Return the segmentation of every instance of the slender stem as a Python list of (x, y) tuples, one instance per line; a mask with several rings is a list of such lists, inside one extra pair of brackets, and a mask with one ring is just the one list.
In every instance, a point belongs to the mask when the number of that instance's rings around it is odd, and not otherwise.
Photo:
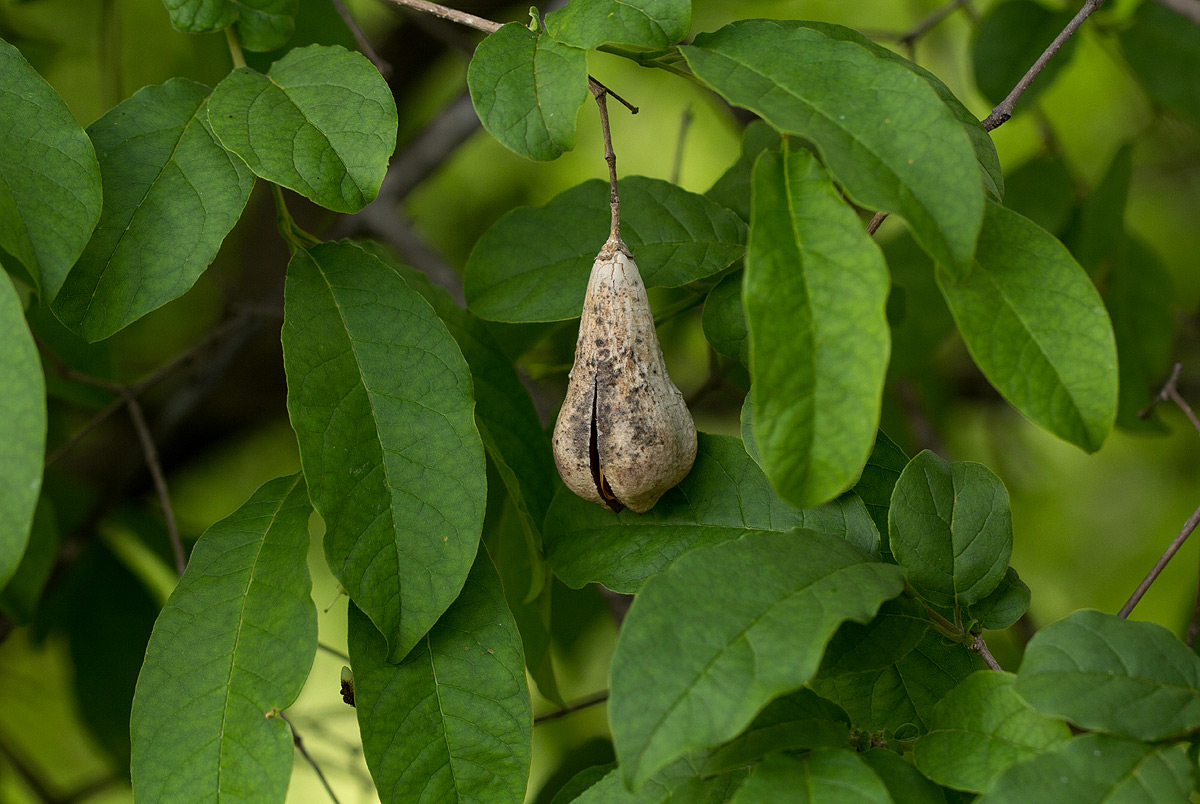
[(346, 7), (343, 0), (331, 0), (337, 12), (350, 31), (363, 54), (368, 58), (386, 80), (392, 72), (392, 66), (378, 54), (362, 29)]
[(691, 124), (693, 120), (693, 115), (690, 105), (684, 112), (681, 117), (680, 122), (671, 174), (671, 183), (678, 184), (680, 178), (682, 167), (684, 149)]
[(610, 228), (610, 239), (620, 244), (619, 196), (616, 169), (616, 158), (612, 145), (610, 127), (606, 101), (609, 91), (599, 82), (589, 78), (589, 88), (593, 95), (598, 106), (604, 142), (605, 158), (609, 168), (611, 221)]
[(534, 722), (536, 724), (542, 723), (560, 718), (607, 701), (609, 697), (609, 691), (605, 690), (582, 699), (567, 706), (561, 709), (554, 711), (535, 717)]
[(124, 394), (128, 411), (141, 445), (146, 464), (150, 472), (163, 513), (168, 535), (171, 545), (177, 572), (181, 577), (186, 569), (187, 560), (185, 555), (156, 446), (144, 416), (140, 402), (130, 391), (125, 390)]
[(1126, 618), (1158, 577), (1169, 561), (1178, 551), (1193, 531), (1200, 523), (1200, 507), (1198, 507), (1189, 518), (1177, 535), (1160, 557), (1156, 563), (1121, 609), (1118, 616)]
[(292, 732), (295, 747), (313, 769), (324, 787), (331, 800), (336, 804), (340, 804), (339, 800), (321, 768), (308, 751), (299, 733), (293, 724), (283, 712), (279, 712), (279, 716), (287, 723)]
[(475, 15), (426, 0), (388, 0), (396, 5), (417, 10), (488, 33), (492, 33), (502, 27), (500, 23), (494, 22)]
[(878, 211), (868, 223), (866, 227), (866, 230), (869, 235), (873, 235), (879, 228), (883, 222), (888, 216), (888, 212)]
[(976, 635), (973, 641), (968, 647), (974, 652), (981, 656), (990, 669), (996, 671), (1003, 671), (1003, 669), (995, 659), (981, 635)]
[(1138, 414), (1139, 418), (1146, 419), (1151, 415), (1159, 403), (1166, 401), (1172, 401), (1184, 412), (1195, 429), (1200, 435), (1200, 419), (1179, 392), (1177, 385), (1182, 369), (1182, 363), (1177, 362), (1174, 366), (1171, 374), (1159, 393), (1145, 409)]
[(318, 648), (348, 663), (350, 662), (350, 657), (344, 652), (332, 646), (322, 642), (318, 642)]
[(227, 42), (230, 52), (232, 61), (235, 68), (247, 67), (240, 43), (234, 30), (232, 24), (224, 29)]
[(57, 461), (90, 433), (93, 429), (106, 420), (126, 403), (124, 396), (119, 396), (93, 416), (81, 429), (47, 456), (44, 466), (49, 467)]
[(1062, 46), (1089, 16), (1103, 4), (1104, 0), (1086, 0), (1085, 4), (1038, 58), (1009, 94), (1003, 99), (981, 123), (986, 131), (992, 131), (1011, 118), (1017, 102)]
[(277, 227), (281, 235), (293, 251), (302, 250), (317, 245), (321, 242), (317, 237), (305, 231), (297, 225), (288, 208), (280, 186), (271, 182), (271, 189), (277, 210)]
[(897, 41), (907, 45), (914, 45), (915, 42), (958, 10), (969, 4), (971, 0), (952, 0), (941, 7), (931, 12), (908, 31), (898, 37)]

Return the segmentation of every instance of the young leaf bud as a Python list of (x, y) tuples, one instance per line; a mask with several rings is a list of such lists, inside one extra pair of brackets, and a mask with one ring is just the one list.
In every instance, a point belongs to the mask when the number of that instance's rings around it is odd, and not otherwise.
[(639, 514), (648, 511), (666, 491), (678, 484), (690, 471), (697, 449), (696, 429), (682, 395), (669, 378), (657, 338), (645, 288), (630, 252), (618, 238), (609, 238), (594, 262), (584, 303), (574, 363), (570, 373), (568, 390), (553, 433), (554, 458), (566, 486), (582, 498), (619, 511), (626, 506)]

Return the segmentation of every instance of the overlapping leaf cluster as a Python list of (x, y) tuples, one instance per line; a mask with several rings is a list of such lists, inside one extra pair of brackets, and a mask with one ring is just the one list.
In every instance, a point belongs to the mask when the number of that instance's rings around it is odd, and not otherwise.
[[(284, 800), (293, 755), (284, 711), (298, 696), (317, 646), (306, 561), (312, 511), (324, 520), (324, 558), (350, 598), (349, 650), (365, 758), (383, 802), (521, 802), (525, 798), (534, 729), (526, 669), (545, 698), (559, 699), (549, 648), (550, 579), (637, 594), (612, 657), (609, 715), (617, 765), (585, 771), (554, 799), (588, 804), (794, 801), (943, 802), (964, 791), (994, 801), (1188, 800), (1196, 772), (1183, 743), (1200, 725), (1200, 660), (1165, 630), (1085, 610), (1037, 634), (1017, 675), (984, 670), (975, 642), (982, 629), (1008, 628), (1027, 610), (1030, 592), (1009, 564), (1013, 535), (1006, 488), (986, 467), (922, 453), (910, 459), (878, 429), (888, 371), (911, 370), (955, 327), (992, 386), (1030, 420), (1086, 451), (1098, 450), (1116, 420), (1130, 424), (1172, 336), (1158, 321), (1171, 290), (1151, 252), (1120, 229), (1131, 164), (1125, 150), (1087, 201), (1043, 191), (1054, 170), (1005, 181), (988, 133), (936, 77), (845, 27), (805, 21), (743, 20), (691, 39), (688, 0), (573, 0), (543, 22), (504, 25), (481, 42), (467, 76), (481, 122), (502, 144), (531, 159), (553, 159), (574, 145), (577, 112), (587, 94), (587, 51), (601, 49), (687, 75), (762, 119), (746, 129), (742, 155), (706, 195), (637, 175), (621, 181), (622, 230), (649, 287), (687, 287), (704, 306), (703, 331), (715, 350), (749, 369), (741, 438), (701, 434), (693, 472), (644, 516), (588, 505), (556, 484), (546, 432), (509, 356), (486, 322), (562, 322), (578, 315), (591, 262), (607, 233), (608, 187), (587, 181), (540, 207), (509, 212), (476, 243), (465, 272), (466, 308), (372, 244), (318, 241), (280, 215), (290, 249), (282, 333), (289, 410), (304, 472), (270, 482), (203, 536), (154, 627), (132, 707), (132, 781), (138, 802)], [(141, 90), (83, 130), (15, 48), (0, 42), (0, 103), (13, 147), (0, 152), (0, 242), (6, 268), (66, 325), (89, 340), (104, 339), (186, 291), (213, 261), (260, 178), (337, 212), (359, 211), (377, 195), (396, 139), (396, 110), (387, 86), (363, 56), (334, 47), (296, 47), (263, 72), (241, 66), (212, 88), (178, 78)], [(42, 373), (18, 292), (6, 276), (0, 288), (0, 369), (0, 406), (16, 437), (0, 442), (0, 587), (19, 578), (39, 496), (46, 427)], [(984, 94), (1003, 93), (1009, 73), (1061, 20), (1028, 0), (1006, 0), (983, 20), (975, 55)], [(289, 41), (295, 3), (167, 2), (175, 27), (197, 33), (231, 26), (248, 49), (271, 50)], [(1120, 39), (1154, 101), (1189, 116), (1198, 108), (1144, 56), (1152, 45), (1194, 72), (1198, 40), (1176, 34), (1164, 9), (1147, 4)], [(863, 228), (863, 209), (901, 216), (912, 236), (881, 248)], [(914, 308), (897, 320), (888, 303), (899, 287)], [(1002, 36), (1028, 10), (1038, 21), (1018, 38)], [(485, 529), (489, 496), (512, 515)]]

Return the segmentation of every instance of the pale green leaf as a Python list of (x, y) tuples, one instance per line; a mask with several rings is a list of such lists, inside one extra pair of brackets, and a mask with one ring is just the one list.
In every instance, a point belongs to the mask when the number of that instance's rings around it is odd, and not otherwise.
[(288, 408), (314, 504), (326, 522), (325, 553), (330, 567), (350, 596), (387, 638), (394, 660), (400, 660), (429, 629), (458, 594), (475, 557), (484, 514), (486, 483), (483, 450), (475, 424), (471, 377), (459, 348), (429, 304), (390, 268), (352, 243), (338, 242), (298, 251), (288, 266), (283, 330), (284, 366), (288, 380)]
[(492, 33), (475, 49), (467, 73), (467, 81), (474, 107), (485, 129), (501, 143), (519, 155), (536, 160), (552, 160), (575, 146), (577, 112), (588, 95), (586, 51), (565, 44), (547, 35), (536, 33), (519, 23), (509, 23)]
[(612, 45), (626, 48), (658, 50), (667, 48), (684, 38), (690, 26), (691, 0), (573, 0), (564, 7), (547, 15), (545, 21), (546, 31), (560, 41), (579, 48), (592, 49), (605, 45)]
[(957, 278), (939, 267), (937, 279), (973, 359), (994, 387), (1025, 416), (1061, 438), (1093, 453), (1101, 446), (1115, 419), (1118, 393), (1116, 347), (1112, 328), (1101, 298), (1085, 272), (1058, 240), (1025, 218), (989, 202), (974, 271)]
[(948, 462), (926, 449), (911, 460), (895, 485), (889, 513), (889, 548), (899, 564), (906, 568), (910, 583), (923, 597), (940, 606), (958, 608), (982, 600), (998, 585), (1005, 574), (1012, 551), (1012, 525), (1008, 493), (1001, 480), (981, 464), (970, 462)]
[(892, 804), (892, 799), (882, 781), (857, 753), (846, 749), (823, 749), (798, 758), (782, 754), (772, 755), (756, 767), (731, 801), (731, 804)]
[(0, 378), (0, 421), (4, 422), (4, 437), (0, 439), (0, 589), (4, 588), (19, 566), (27, 547), (42, 482), (47, 425), (45, 381), (37, 347), (26, 323), (23, 305), (8, 275), (0, 271)]
[(1015, 765), (1002, 774), (989, 792), (977, 800), (978, 804), (1186, 804), (1190, 799), (1195, 772), (1184, 745), (1156, 745), (1122, 739), (1102, 734), (1085, 734), (1066, 742), (1056, 751)]
[(890, 342), (885, 310), (889, 285), (883, 254), (810, 152), (782, 150), (760, 155), (754, 173), (753, 208), (743, 285), (743, 301), (749, 333), (749, 362), (755, 401), (753, 428), (762, 467), (781, 497), (803, 508), (825, 503), (855, 484), (872, 449), (878, 423)]
[(301, 477), (276, 478), (259, 489), (240, 509), (207, 530), (194, 547), (186, 571), (155, 623), (137, 685), (130, 725), (133, 744), (132, 777), (134, 794), (139, 804), (177, 804), (184, 801), (283, 803), (290, 778), (294, 752), (291, 730), (277, 713), (293, 703), (307, 678), (317, 646), (316, 613), (306, 561), (309, 546), (308, 523), (311, 510)]
[(247, 67), (235, 70), (214, 88), (207, 113), (213, 130), (224, 146), (240, 156), (257, 176), (291, 189), (330, 210), (355, 213), (376, 197), (395, 145), (397, 122), (395, 103), (384, 79), (363, 55), (334, 46), (313, 45), (288, 51), (265, 75)]
[(919, 739), (914, 748), (914, 762), (921, 772), (937, 783), (960, 790), (983, 792), (1008, 768), (1018, 762), (1044, 753), (1072, 736), (1066, 722), (1042, 715), (1024, 702), (1013, 689), (1015, 675), (987, 670), (972, 674), (942, 699), (934, 708), (929, 733)]
[(92, 145), (62, 99), (13, 46), (0, 39), (0, 120), (4, 120), (3, 135), (4, 144), (0, 151), (0, 246), (22, 262), (40, 294), (43, 304), (49, 304), (57, 294), (68, 271), (83, 250), (101, 213), (101, 173)]
[(739, 538), (748, 530), (783, 531), (804, 527), (842, 537), (862, 547), (877, 539), (877, 534), (861, 502), (850, 498), (807, 510), (794, 509), (774, 494), (758, 466), (750, 459), (737, 438), (699, 433), (697, 459), (689, 475), (645, 514), (615, 513), (560, 488), (547, 514), (544, 533), (547, 558), (559, 578), (574, 588), (596, 581), (615, 591), (635, 593), (645, 579), (662, 570), (679, 555), (691, 549)]
[(399, 663), (390, 662), (388, 643), (361, 611), (350, 606), (349, 651), (354, 673), (356, 709), (367, 763), (382, 800), (391, 804), (457, 804), (464, 802), (519, 804), (524, 801), (531, 754), (532, 712), (517, 627), (507, 609), (498, 578), (486, 554), (481, 550), (462, 592), (429, 633), (420, 640), (414, 650)]
[(209, 88), (177, 77), (161, 85), (143, 88), (87, 128), (100, 161), (104, 187), (104, 211), (87, 247), (67, 277), (52, 307), (59, 319), (90, 341), (105, 339), (133, 321), (187, 292), (216, 256), (222, 242), (237, 221), (249, 197), (255, 179), (241, 159), (222, 148), (210, 130), (206, 116)]
[(1082, 727), (1145, 740), (1158, 740), (1182, 735), (1200, 725), (1200, 657), (1162, 626), (1151, 622), (1134, 622), (1093, 610), (1081, 610), (1038, 631), (1028, 645), (1017, 677), (1016, 692), (1040, 711), (1065, 718)]
[[(591, 267), (608, 234), (611, 219), (608, 182), (593, 179), (561, 193), (542, 208), (519, 208), (506, 214), (481, 237), (473, 249), (464, 272), (465, 295), (471, 310), (484, 319), (512, 322), (568, 320), (580, 316)], [(620, 181), (622, 236), (637, 261), (646, 287), (676, 287), (719, 272), (743, 255), (746, 228), (735, 214), (708, 199), (661, 180), (635, 176)]]
[(812, 142), (850, 198), (862, 206), (899, 213), (908, 220), (921, 244), (942, 263), (963, 274), (969, 270), (983, 215), (983, 194), (973, 144), (955, 115), (930, 85), (914, 72), (862, 44), (804, 23), (743, 19), (712, 33), (702, 34), (682, 50), (693, 72), (730, 102), (754, 111), (774, 126)]
[(843, 620), (868, 621), (882, 602), (900, 593), (904, 579), (898, 567), (878, 563), (841, 539), (807, 530), (788, 533), (752, 532), (737, 540), (691, 550), (642, 587), (623, 625), (612, 664), (609, 714), (615, 749), (625, 781), (635, 787), (680, 756), (716, 745), (739, 734), (770, 699), (805, 685), (815, 673), (825, 646)]

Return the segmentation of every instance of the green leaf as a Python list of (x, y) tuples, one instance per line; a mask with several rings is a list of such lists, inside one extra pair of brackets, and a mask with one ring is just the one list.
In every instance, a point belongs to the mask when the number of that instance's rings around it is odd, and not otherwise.
[[(854, 489), (855, 493), (862, 499), (869, 513), (885, 540), (888, 532), (888, 513), (895, 484), (908, 464), (908, 456), (881, 429), (876, 435), (876, 439), (870, 456)], [(890, 550), (885, 542), (882, 548), (884, 553), (890, 555)]]
[(595, 581), (615, 591), (635, 593), (647, 578), (659, 572), (678, 556), (691, 549), (739, 538), (748, 530), (789, 531), (800, 526), (841, 536), (857, 544), (869, 544), (875, 531), (860, 501), (839, 501), (808, 511), (793, 508), (775, 496), (758, 466), (750, 459), (737, 438), (699, 433), (697, 457), (689, 475), (679, 485), (665, 494), (649, 513), (638, 515), (628, 511), (616, 513), (581, 499), (561, 486), (547, 514), (544, 531), (547, 558), (559, 579), (576, 588)]
[(914, 762), (920, 771), (937, 783), (957, 789), (978, 792), (986, 791), (1000, 775), (1013, 764), (1043, 753), (1071, 737), (1071, 731), (1065, 722), (1042, 715), (1023, 701), (1013, 689), (1015, 678), (1012, 674), (981, 670), (969, 676), (934, 707), (930, 732), (919, 739), (914, 748)]
[(27, 546), (42, 483), (47, 424), (45, 383), (37, 347), (25, 321), (23, 305), (8, 275), (0, 271), (0, 378), (0, 419), (4, 422), (5, 436), (0, 439), (0, 530), (0, 589), (4, 588), (16, 572)]
[(0, 586), (0, 610), (22, 625), (29, 623), (37, 612), (45, 585), (55, 564), (61, 539), (54, 507), (44, 495), (37, 503), (30, 530), (28, 542), (20, 561), (7, 584)]
[(938, 282), (972, 356), (989, 381), (1009, 402), (1034, 423), (1091, 453), (1099, 448), (1113, 425), (1117, 404), (1117, 367), (1115, 339), (1100, 296), (1083, 270), (1059, 241), (1026, 219), (1002, 207), (989, 203), (975, 268), (968, 275), (957, 278), (939, 268)]
[(735, 272), (721, 280), (706, 297), (702, 313), (702, 324), (704, 335), (714, 350), (723, 355), (744, 362), (748, 361), (748, 333), (742, 301), (742, 289), (743, 277), (741, 272)]
[(754, 173), (753, 212), (743, 285), (743, 300), (749, 332), (750, 367), (755, 401), (753, 428), (763, 468), (780, 496), (798, 506), (811, 507), (828, 501), (855, 484), (870, 453), (877, 428), (890, 342), (885, 310), (889, 283), (884, 256), (811, 153), (787, 149), (760, 155)]
[(309, 546), (308, 523), (311, 510), (301, 477), (279, 478), (264, 485), (236, 512), (209, 528), (194, 547), (186, 571), (156, 621), (137, 686), (130, 724), (133, 746), (132, 774), (135, 799), (146, 804), (195, 800), (282, 802), (286, 796), (294, 752), (290, 728), (276, 713), (293, 704), (307, 678), (317, 646), (316, 614), (306, 560)]
[(5, 121), (4, 146), (0, 151), (0, 246), (24, 264), (44, 304), (52, 302), (69, 270), (83, 250), (101, 213), (101, 174), (92, 145), (61, 98), (12, 45), (0, 40), (0, 75), (5, 76), (0, 91), (0, 118)]
[(735, 163), (706, 191), (705, 196), (733, 211), (744, 221), (749, 222), (751, 215), (751, 201), (753, 169), (758, 156), (765, 150), (777, 150), (782, 142), (778, 132), (761, 119), (755, 119), (748, 124), (743, 133), (741, 154)]
[(978, 804), (1116, 804), (1120, 802), (1136, 802), (1140, 804), (1182, 804), (1189, 801), (1194, 773), (1184, 745), (1155, 745), (1121, 739), (1101, 734), (1085, 734), (1066, 742), (1057, 751), (1016, 764), (1001, 775), (989, 792), (977, 800)]
[(350, 596), (387, 638), (394, 662), (402, 658), (429, 629), (457, 595), (475, 558), (484, 514), (486, 483), (483, 449), (475, 424), (471, 377), (460, 350), (429, 304), (390, 268), (352, 243), (340, 241), (297, 252), (288, 265), (283, 331), (284, 365), (288, 380), (288, 408), (314, 505), (326, 521), (325, 552), (328, 565)]
[(330, 210), (355, 213), (376, 197), (395, 145), (397, 125), (396, 106), (387, 85), (374, 66), (360, 54), (335, 46), (314, 45), (289, 51), (265, 75), (249, 68), (234, 69), (213, 91), (208, 112), (213, 131), (225, 147), (242, 157), (257, 176), (293, 190)]
[(888, 732), (896, 736), (910, 738), (927, 731), (936, 704), (963, 679), (983, 667), (982, 658), (961, 645), (945, 643), (941, 635), (931, 629), (917, 646), (893, 666), (879, 670), (832, 677), (818, 677), (811, 686), (819, 695), (838, 704), (847, 711), (855, 728), (877, 733)]
[(61, 321), (91, 341), (105, 339), (138, 318), (185, 293), (214, 259), (222, 242), (237, 221), (249, 197), (255, 179), (240, 159), (222, 148), (210, 130), (206, 116), (209, 88), (177, 77), (164, 84), (141, 89), (87, 128), (99, 158), (104, 187), (104, 206), (100, 221), (80, 258), (66, 278), (52, 308)]
[(692, 550), (645, 584), (634, 602), (620, 632), (611, 670), (609, 713), (615, 749), (625, 782), (638, 787), (659, 769), (691, 751), (708, 748), (739, 734), (770, 699), (803, 686), (816, 672), (824, 647), (843, 620), (867, 621), (883, 601), (899, 594), (904, 580), (899, 568), (875, 562), (841, 539), (805, 530), (792, 533), (752, 532), (737, 540)]
[(885, 748), (868, 750), (860, 756), (883, 782), (895, 804), (946, 804), (946, 797), (941, 788), (931, 782), (909, 762), (893, 751)]
[[(972, 59), (977, 87), (990, 104), (996, 105), (1004, 99), (1075, 14), (1072, 10), (1052, 11), (1034, 0), (1006, 0), (991, 7), (979, 24), (972, 45)], [(1078, 39), (1072, 38), (1067, 40), (1017, 103), (1017, 112), (1027, 109), (1032, 100), (1051, 85), (1058, 73), (1070, 63)]]
[(819, 697), (809, 689), (800, 689), (793, 693), (777, 698), (764, 708), (745, 731), (704, 758), (703, 764), (705, 775), (751, 765), (774, 751), (792, 751), (823, 747), (841, 747), (850, 744), (849, 718), (841, 708)]
[(517, 627), (507, 609), (499, 581), (486, 554), (481, 550), (460, 596), (410, 654), (397, 664), (391, 662), (388, 643), (363, 613), (351, 605), (349, 619), (349, 651), (355, 679), (355, 702), (366, 760), (382, 800), (396, 804), (455, 804), (462, 801), (521, 804), (524, 800), (531, 755), (532, 713)]
[(1052, 234), (1061, 235), (1071, 217), (1076, 201), (1076, 184), (1074, 178), (1061, 157), (1053, 154), (1043, 154), (1024, 162), (1006, 177), (1005, 206), (1027, 218)]
[(968, 612), (969, 617), (979, 622), (980, 627), (991, 630), (1003, 630), (1015, 624), (1028, 610), (1031, 597), (1030, 589), (1019, 577), (1015, 569), (1009, 566), (999, 585), (985, 597), (969, 607)]
[[(619, 767), (610, 771), (597, 782), (570, 801), (574, 804), (726, 804), (737, 787), (745, 778), (744, 772), (719, 775), (707, 778), (701, 775), (701, 768), (685, 757), (656, 774), (636, 791), (629, 790), (622, 779)], [(556, 797), (554, 804), (559, 804)]]
[(299, 0), (163, 0), (175, 30), (190, 33), (214, 32), (236, 23), (237, 39), (246, 50), (261, 52), (281, 47), (287, 43), (295, 29), (295, 19), (299, 6)]
[(1004, 577), (1012, 551), (1012, 526), (1008, 494), (1001, 480), (983, 465), (972, 462), (948, 462), (926, 449), (911, 460), (895, 485), (889, 515), (889, 546), (898, 563), (906, 569), (910, 583), (924, 597), (936, 605), (957, 608), (975, 603), (988, 595)]
[(1126, 208), (1132, 177), (1132, 146), (1127, 144), (1118, 149), (1104, 176), (1081, 207), (1079, 217), (1068, 241), (1072, 252), (1085, 271), (1094, 276), (1111, 265), (1124, 238)]
[(798, 758), (781, 754), (772, 755), (754, 769), (732, 800), (730, 804), (892, 804), (892, 799), (882, 781), (857, 753), (844, 749), (837, 750), (823, 749)]
[(1179, 736), (1200, 725), (1200, 658), (1165, 628), (1155, 623), (1130, 621), (1094, 610), (1080, 610), (1038, 632), (1028, 644), (1019, 672), (1015, 691), (1038, 710), (1065, 718), (1082, 727), (1145, 740), (1158, 740)]
[[(519, 208), (506, 214), (482, 236), (473, 248), (464, 273), (465, 294), (470, 309), (482, 318), (495, 321), (522, 322), (567, 320), (580, 316), (591, 267), (607, 236), (610, 223), (609, 184), (600, 180), (590, 180), (561, 193), (541, 208)], [(735, 214), (711, 201), (662, 180), (633, 176), (620, 181), (622, 237), (640, 263), (639, 269), (647, 287), (676, 287), (716, 273), (743, 256), (746, 228)]]
[(962, 274), (969, 269), (983, 214), (983, 198), (973, 146), (959, 121), (934, 90), (907, 68), (854, 41), (830, 32), (835, 26), (812, 27), (801, 23), (746, 19), (696, 37), (695, 44), (681, 48), (695, 74), (733, 104), (752, 110), (780, 130), (813, 141), (833, 175), (858, 205), (899, 213), (908, 220), (921, 244), (942, 263)]
[(865, 624), (849, 622), (842, 625), (827, 645), (818, 674), (826, 677), (886, 668), (898, 662), (922, 641), (930, 624), (920, 603), (913, 598), (903, 597), (883, 603), (876, 616)]
[(519, 23), (508, 23), (484, 39), (474, 51), (467, 73), (467, 81), (474, 107), (485, 129), (510, 150), (529, 159), (546, 161), (555, 159), (575, 146), (577, 113), (588, 95), (586, 51), (564, 44), (547, 35), (535, 33)]
[(691, 0), (574, 0), (564, 7), (547, 15), (545, 19), (546, 31), (561, 42), (578, 48), (593, 49), (606, 45), (636, 49), (659, 50), (669, 48), (687, 35), (690, 26)]
[(1126, 60), (1140, 80), (1142, 86), (1153, 103), (1174, 112), (1196, 128), (1200, 128), (1200, 28), (1181, 15), (1157, 3), (1143, 3), (1138, 8), (1129, 27), (1122, 31), (1119, 37)]
[(1149, 246), (1137, 238), (1126, 237), (1116, 252), (1103, 297), (1111, 319), (1118, 352), (1119, 392), (1117, 423), (1124, 427), (1137, 430), (1161, 428), (1141, 419), (1138, 414), (1148, 406), (1164, 379), (1170, 360), (1177, 326), (1173, 313), (1178, 297), (1170, 272)]

